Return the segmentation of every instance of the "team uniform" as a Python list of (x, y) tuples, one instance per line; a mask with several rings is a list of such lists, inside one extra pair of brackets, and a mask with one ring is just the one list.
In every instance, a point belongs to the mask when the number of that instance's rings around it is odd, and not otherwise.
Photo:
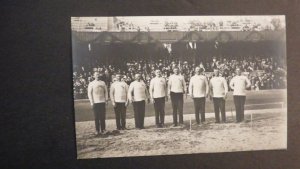
[(166, 80), (162, 77), (156, 77), (152, 79), (151, 78), (149, 90), (150, 94), (150, 97), (154, 99), (155, 117), (155, 121), (157, 126), (162, 126), (164, 125), (164, 121), (165, 111), (164, 112), (165, 104), (165, 99), (167, 92), (167, 87)]
[(251, 85), (251, 83), (249, 79), (245, 76), (241, 76), (237, 75), (238, 76), (233, 77), (230, 82), (230, 86), (233, 90), (233, 94), (234, 102), (236, 110), (236, 121), (239, 122), (243, 121), (244, 119), (244, 106), (246, 98), (246, 88), (250, 87)]
[(126, 127), (126, 104), (128, 100), (127, 96), (128, 92), (128, 86), (125, 82), (121, 81), (114, 81), (116, 82), (112, 83), (110, 90), (110, 93), (111, 101), (115, 103), (114, 112), (115, 110), (116, 121), (116, 125), (118, 130), (127, 128)]
[(101, 129), (101, 132), (105, 131), (105, 126), (106, 128), (105, 121), (106, 102), (108, 99), (108, 91), (105, 82), (101, 81), (93, 80), (95, 81), (90, 82), (88, 86), (88, 97), (92, 106), (93, 106), (94, 115), (95, 119), (95, 123), (96, 131), (99, 133)]
[(141, 80), (139, 81), (134, 81), (130, 84), (128, 92), (128, 96), (129, 100), (133, 100), (132, 104), (133, 104), (134, 111), (135, 125), (136, 128), (143, 129), (144, 127), (145, 108), (145, 100), (147, 100), (148, 99), (147, 92), (146, 84)]
[(177, 125), (177, 111), (179, 115), (179, 123), (182, 124), (183, 124), (183, 95), (186, 91), (186, 83), (183, 76), (181, 75), (176, 75), (174, 74), (169, 77), (168, 86), (170, 94), (172, 104), (173, 112), (173, 122), (176, 127)]
[(195, 114), (197, 124), (200, 124), (199, 112), (201, 115), (201, 122), (205, 122), (205, 99), (209, 92), (209, 87), (207, 79), (204, 75), (194, 75), (191, 79), (189, 85), (189, 93), (192, 97), (194, 102)]
[(220, 123), (220, 117), (219, 115), (221, 110), (221, 112), (222, 122), (226, 122), (225, 105), (225, 96), (228, 92), (228, 87), (226, 79), (223, 77), (213, 77), (210, 81), (209, 86), (210, 84), (210, 88), (211, 94), (213, 98), (214, 108), (215, 113), (216, 123)]

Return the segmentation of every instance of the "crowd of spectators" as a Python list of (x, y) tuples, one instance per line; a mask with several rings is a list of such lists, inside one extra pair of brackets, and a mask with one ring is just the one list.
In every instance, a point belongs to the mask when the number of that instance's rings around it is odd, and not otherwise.
[(228, 83), (235, 74), (235, 70), (238, 66), (243, 71), (244, 75), (248, 77), (251, 82), (251, 90), (256, 90), (275, 89), (286, 88), (286, 70), (271, 57), (253, 57), (235, 58), (230, 57), (214, 58), (208, 62), (197, 65), (184, 61), (162, 60), (154, 62), (147, 62), (144, 60), (135, 61), (137, 60), (128, 61), (126, 64), (117, 66), (115, 65), (101, 65), (95, 67), (88, 71), (85, 67), (78, 67), (73, 71), (74, 89), (74, 95), (75, 99), (82, 99), (87, 98), (87, 87), (89, 82), (93, 80), (93, 71), (99, 71), (102, 75), (102, 80), (106, 83), (109, 88), (114, 79), (115, 74), (120, 72), (123, 76), (123, 80), (129, 85), (134, 79), (135, 73), (140, 73), (147, 86), (149, 86), (150, 81), (154, 76), (154, 71), (159, 68), (162, 72), (162, 74), (168, 81), (168, 77), (173, 73), (172, 69), (175, 67), (179, 67), (181, 73), (185, 78), (188, 85), (190, 79), (194, 72), (196, 66), (203, 68), (208, 79), (212, 77), (213, 69), (218, 68), (220, 71), (221, 75), (225, 77)]

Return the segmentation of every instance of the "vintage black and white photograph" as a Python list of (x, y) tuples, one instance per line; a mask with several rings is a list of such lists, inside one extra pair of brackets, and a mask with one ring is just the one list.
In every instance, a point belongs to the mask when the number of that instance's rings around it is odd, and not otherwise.
[(92, 17), (71, 17), (72, 41), (73, 89), (76, 145), (78, 159), (168, 155), (265, 150), (285, 150), (287, 146), (287, 107), (286, 24), (284, 15), (253, 15), (247, 16), (241, 15), (231, 16), (126, 16)]

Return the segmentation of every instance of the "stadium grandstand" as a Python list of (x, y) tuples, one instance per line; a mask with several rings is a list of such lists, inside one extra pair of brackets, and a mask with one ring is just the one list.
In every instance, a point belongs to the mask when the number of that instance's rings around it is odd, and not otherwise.
[(199, 66), (205, 69), (205, 73), (209, 78), (214, 68), (219, 68), (223, 76), (229, 81), (234, 75), (234, 69), (239, 66), (251, 81), (252, 85), (251, 90), (279, 89), (286, 88), (286, 70), (285, 27), (284, 17), (280, 16), (265, 17), (247, 16), (234, 16), (221, 17), (215, 16), (211, 17), (195, 16), (182, 16), (174, 17), (166, 16), (158, 17), (151, 16), (147, 17), (72, 17), (72, 38), (74, 97), (76, 99), (87, 99), (86, 90), (88, 83), (92, 80), (92, 72), (97, 71), (101, 72), (104, 80), (108, 86), (112, 83), (115, 73), (119, 72), (125, 75), (123, 80), (129, 84), (133, 81), (134, 73), (138, 72), (142, 74), (143, 79), (147, 84), (153, 76), (154, 70), (158, 68), (162, 70), (164, 76), (167, 80), (174, 66), (179, 67), (187, 82), (192, 75), (195, 67)]

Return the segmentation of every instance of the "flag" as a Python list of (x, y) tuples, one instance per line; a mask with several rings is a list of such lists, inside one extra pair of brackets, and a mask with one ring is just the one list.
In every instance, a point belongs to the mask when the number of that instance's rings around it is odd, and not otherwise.
[(193, 42), (189, 42), (189, 45), (190, 49), (193, 49)]
[(169, 43), (164, 43), (163, 46), (167, 49), (170, 54), (172, 50), (172, 45)]
[(89, 42), (88, 46), (88, 50), (91, 51), (91, 44)]

